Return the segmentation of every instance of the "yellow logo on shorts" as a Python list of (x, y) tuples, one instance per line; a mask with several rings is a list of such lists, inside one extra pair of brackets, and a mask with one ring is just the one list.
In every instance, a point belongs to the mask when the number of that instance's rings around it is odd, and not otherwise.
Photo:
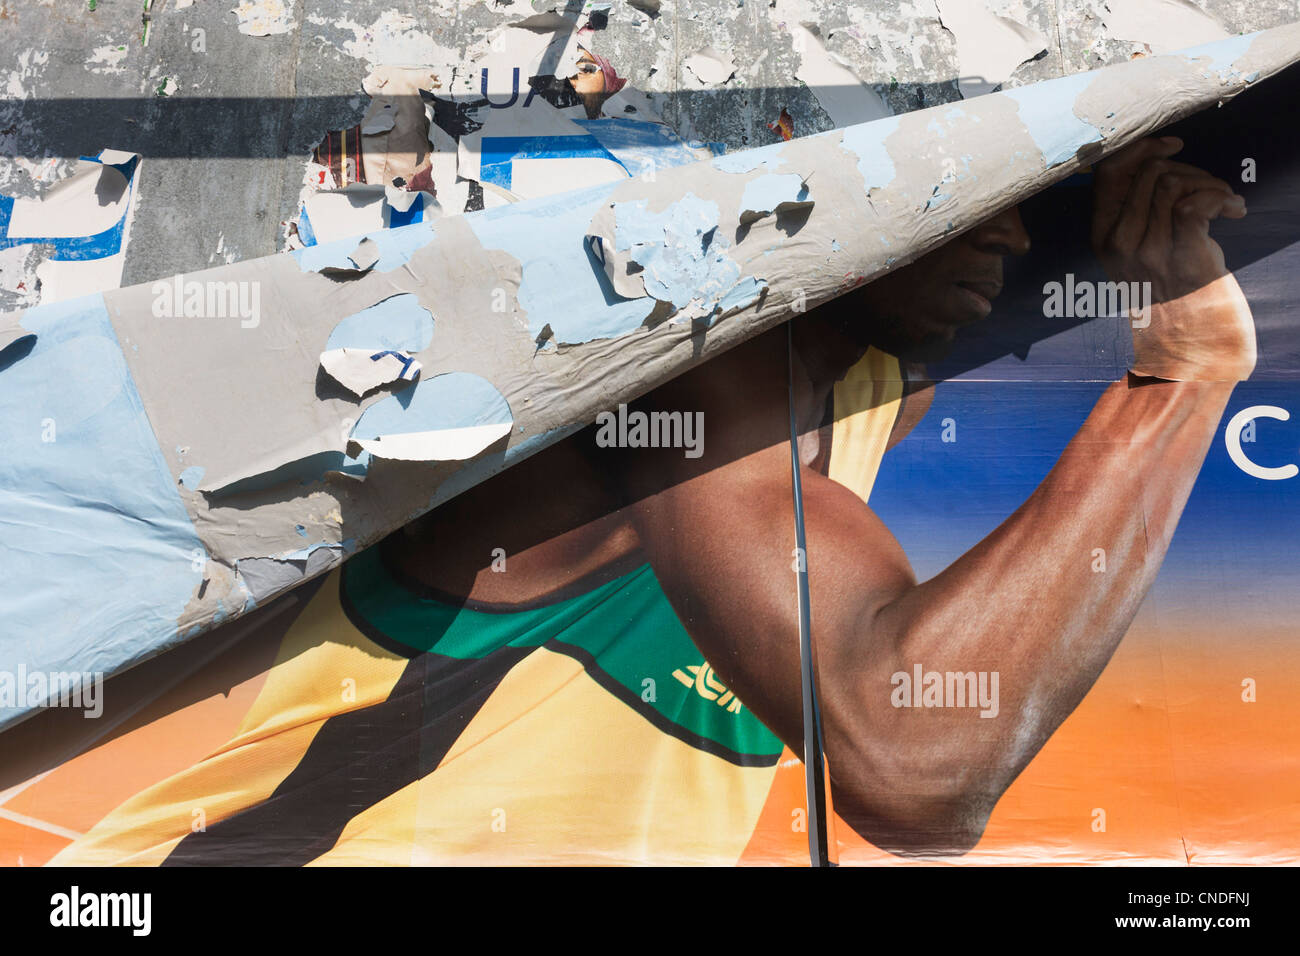
[(689, 676), (680, 669), (674, 670), (673, 676), (686, 687), (693, 688), (703, 698), (714, 701), (720, 706), (725, 707), (728, 713), (740, 713), (741, 703), (734, 693), (718, 680), (711, 666), (706, 663), (699, 665), (688, 665), (685, 670), (694, 676)]

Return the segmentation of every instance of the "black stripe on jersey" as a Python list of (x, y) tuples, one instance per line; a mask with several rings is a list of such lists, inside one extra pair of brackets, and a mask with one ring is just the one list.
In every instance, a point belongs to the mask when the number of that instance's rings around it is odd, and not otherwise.
[(671, 719), (600, 667), (595, 657), (584, 648), (553, 639), (542, 645), (548, 649), (571, 657), (580, 662), (588, 675), (600, 686), (641, 715), (659, 730), (676, 738), (693, 747), (740, 766), (751, 767), (769, 767), (777, 764), (781, 754), (754, 754), (742, 753), (685, 728)]
[[(183, 838), (164, 861), (163, 866), (262, 865), (289, 866), (306, 864), (333, 848), (347, 823), (355, 816), (433, 771), (509, 670), (535, 648), (504, 648), (480, 659), (468, 660), (404, 648), (408, 662), (386, 701), (327, 719), (297, 764), (266, 800)], [(340, 590), (345, 608), (349, 607), (340, 574)], [(374, 629), (368, 626), (363, 632), (374, 639)]]

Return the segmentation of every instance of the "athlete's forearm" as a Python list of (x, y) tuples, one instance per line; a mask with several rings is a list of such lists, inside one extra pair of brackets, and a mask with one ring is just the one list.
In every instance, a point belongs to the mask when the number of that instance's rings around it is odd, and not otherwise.
[[(934, 795), (934, 815), (978, 832), (996, 800), (1093, 684), (1127, 629), (1158, 570), (1231, 391), (1231, 383), (1123, 382), (1109, 387), (1048, 476), (1019, 510), (940, 575), (870, 609), (858, 632), (866, 639), (822, 644), (827, 744), (832, 773), (853, 778), (849, 790), (867, 798), (857, 810), (865, 816), (927, 811), (918, 801)], [(904, 687), (892, 675), (906, 673), (909, 685), (919, 667), (922, 673), (977, 673), (990, 691), (996, 673), (995, 705), (915, 709), (925, 688)], [(836, 674), (858, 674), (848, 687)]]

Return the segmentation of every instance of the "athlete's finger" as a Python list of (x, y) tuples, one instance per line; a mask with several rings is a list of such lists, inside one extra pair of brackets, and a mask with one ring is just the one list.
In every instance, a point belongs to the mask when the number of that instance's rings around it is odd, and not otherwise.
[(1208, 235), (1209, 223), (1220, 216), (1227, 218), (1243, 218), (1246, 213), (1245, 201), (1239, 195), (1226, 196), (1218, 190), (1207, 189), (1193, 192), (1180, 198), (1173, 207), (1173, 227), (1176, 233), (1176, 239), (1181, 240), (1193, 236), (1202, 237)]
[(1226, 197), (1218, 190), (1203, 190), (1184, 197), (1175, 205), (1173, 215), (1173, 264), (1185, 278), (1193, 278), (1200, 282), (1222, 274), (1226, 267), (1223, 251), (1209, 234), (1210, 221), (1222, 216), (1239, 217), (1245, 214), (1244, 200), (1239, 197)]
[(1187, 195), (1202, 190), (1216, 190), (1226, 196), (1233, 195), (1231, 186), (1196, 166), (1171, 160), (1160, 159), (1148, 161), (1133, 179), (1130, 193), (1110, 236), (1109, 245), (1120, 254), (1129, 254), (1141, 247), (1149, 257), (1153, 251), (1167, 250), (1173, 240), (1170, 224), (1174, 204)]
[(1236, 196), (1226, 183), (1197, 168), (1182, 163), (1162, 169), (1151, 184), (1150, 209), (1146, 225), (1146, 231), (1141, 241), (1148, 255), (1168, 252), (1174, 243), (1173, 222), (1176, 207), (1188, 197), (1203, 192), (1218, 196), (1226, 202)]
[(1144, 163), (1173, 155), (1182, 148), (1182, 141), (1175, 137), (1144, 139), (1109, 158), (1098, 165), (1095, 176), (1092, 236), (1094, 247), (1100, 246), (1109, 238), (1129, 196), (1133, 178)]

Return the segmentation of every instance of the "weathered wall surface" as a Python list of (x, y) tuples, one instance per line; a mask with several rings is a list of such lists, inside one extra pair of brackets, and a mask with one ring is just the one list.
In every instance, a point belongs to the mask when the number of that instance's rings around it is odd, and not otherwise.
[[(796, 136), (1009, 87), (1300, 19), (1296, 0), (1108, 0), (1059, 0), (1052, 4), (1005, 0), (907, 0), (868, 4), (829, 0), (533, 0), (438, 0), (259, 0), (153, 0), (146, 35), (139, 0), (3, 0), (0, 11), (0, 194), (37, 196), (68, 169), (65, 160), (108, 147), (142, 154), (138, 199), (122, 285), (272, 253), (284, 247), (284, 222), (296, 211), (308, 152), (327, 131), (358, 123), (365, 108), (362, 78), (381, 63), (441, 65), (447, 85), (476, 83), (474, 62), (509, 25), (528, 19), (537, 29), (565, 33), (589, 27), (588, 42), (611, 61), (656, 112), (685, 138), (744, 148), (777, 141), (771, 125), (786, 111)], [(0, 282), (0, 309), (39, 302), (37, 290)], [(29, 265), (41, 257), (41, 249), (28, 247)]]

